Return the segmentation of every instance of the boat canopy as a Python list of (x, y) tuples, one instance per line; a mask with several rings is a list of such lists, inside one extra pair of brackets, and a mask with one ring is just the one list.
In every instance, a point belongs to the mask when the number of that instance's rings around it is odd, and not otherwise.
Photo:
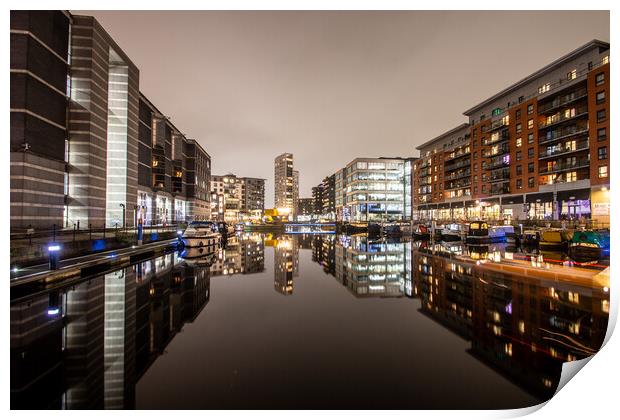
[(541, 238), (542, 241), (547, 242), (560, 243), (564, 240), (560, 231), (546, 231), (542, 233)]

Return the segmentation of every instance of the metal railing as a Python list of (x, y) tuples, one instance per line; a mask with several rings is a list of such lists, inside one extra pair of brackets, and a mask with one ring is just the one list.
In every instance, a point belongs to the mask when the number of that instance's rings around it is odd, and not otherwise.
[(549, 121), (544, 121), (539, 123), (538, 128), (541, 129), (545, 129), (558, 124), (575, 119), (585, 116), (587, 116), (588, 110), (587, 106), (579, 109), (575, 110), (575, 114), (573, 115), (566, 116), (559, 112), (548, 118)]
[(574, 163), (568, 163), (570, 164), (562, 163), (554, 163), (553, 165), (543, 166), (539, 168), (539, 174), (547, 174), (575, 169), (587, 167), (590, 165), (589, 159), (579, 159)]
[(576, 144), (575, 148), (568, 148), (561, 145), (551, 150), (547, 150), (539, 151), (539, 159), (543, 159), (560, 155), (578, 152), (586, 150), (589, 150), (589, 140), (580, 141), (580, 142)]

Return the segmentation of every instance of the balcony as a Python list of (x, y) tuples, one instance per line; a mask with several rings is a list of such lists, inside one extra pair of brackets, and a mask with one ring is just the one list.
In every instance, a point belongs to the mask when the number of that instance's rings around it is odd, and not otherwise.
[(544, 136), (539, 136), (539, 144), (544, 144), (548, 143), (552, 141), (556, 141), (564, 139), (572, 136), (576, 136), (580, 135), (587, 134), (589, 129), (587, 123), (585, 124), (576, 125), (560, 128), (555, 130), (547, 131)]
[(471, 154), (471, 152), (469, 151), (460, 151), (456, 153), (456, 154), (448, 156), (448, 157), (444, 159), (444, 163), (447, 162), (457, 159), (460, 157), (467, 156)]
[(500, 168), (502, 169), (491, 172), (489, 179), (489, 182), (493, 183), (506, 181), (510, 179), (510, 170), (507, 168)]
[(497, 130), (504, 127), (508, 127), (509, 125), (509, 121), (505, 121), (505, 119), (503, 118), (492, 122), (486, 132), (489, 132)]
[(493, 159), (486, 168), (488, 170), (498, 169), (509, 165), (510, 161), (509, 156), (501, 156), (503, 157)]
[(510, 149), (508, 145), (502, 145), (504, 146), (498, 148), (495, 152), (490, 151), (486, 156), (487, 158), (491, 158), (509, 153), (510, 153)]
[(444, 178), (446, 181), (455, 180), (463, 178), (470, 177), (471, 175), (471, 171), (469, 170), (464, 170), (466, 171), (452, 173)]
[(449, 165), (445, 165), (444, 168), (445, 171), (450, 171), (467, 166), (471, 166), (471, 162), (468, 158), (467, 160), (462, 161)]
[(510, 192), (510, 188), (509, 184), (505, 183), (501, 183), (503, 184), (495, 184), (491, 185), (490, 194), (493, 195), (509, 194)]
[(588, 111), (587, 106), (578, 108), (573, 115), (566, 116), (559, 112), (549, 117), (547, 121), (542, 121), (544, 122), (539, 123), (539, 129), (545, 129), (564, 122), (573, 120), (578, 118), (587, 116)]
[(491, 145), (500, 142), (504, 141), (508, 141), (510, 138), (508, 130), (504, 130), (495, 140), (493, 137), (486, 139), (485, 138), (484, 145)]
[(589, 167), (590, 163), (589, 158), (585, 158), (581, 159), (577, 159), (575, 162), (565, 163), (549, 162), (548, 165), (541, 165), (539, 168), (539, 174), (542, 175), (555, 173)]
[(443, 184), (445, 185), (445, 190), (461, 189), (467, 187), (471, 185), (471, 181), (470, 179), (467, 179), (457, 182)]
[(587, 97), (587, 88), (582, 88), (568, 94), (562, 95), (557, 97), (552, 101), (538, 106), (538, 113), (544, 113), (551, 112), (563, 106), (570, 104), (579, 100)]
[(580, 142), (576, 144), (575, 148), (568, 148), (560, 144), (559, 144), (554, 147), (548, 147), (545, 150), (539, 151), (539, 160), (548, 158), (582, 151), (589, 150), (589, 140), (580, 141)]

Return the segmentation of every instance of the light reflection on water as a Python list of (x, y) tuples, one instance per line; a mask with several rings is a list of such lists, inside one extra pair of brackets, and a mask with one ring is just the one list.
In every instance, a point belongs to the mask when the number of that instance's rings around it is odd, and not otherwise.
[[(242, 234), (229, 240), (225, 248), (169, 254), (81, 282), (15, 299), (11, 305), (11, 408), (508, 408), (534, 404), (550, 397), (557, 386), (562, 362), (590, 356), (599, 348), (605, 335), (609, 308), (609, 279), (600, 273), (605, 263), (575, 264), (561, 255), (522, 253), (503, 244), (470, 248), (457, 244), (430, 244), (393, 240), (370, 240), (363, 236)], [(264, 350), (260, 358), (247, 353), (234, 357), (238, 346), (226, 347), (233, 341), (260, 332), (264, 333), (243, 344)], [(200, 362), (182, 374), (188, 362), (183, 353), (200, 350)], [(229, 384), (231, 372), (260, 371), (264, 376), (237, 378)], [(161, 377), (169, 383), (169, 394), (183, 397), (166, 400), (161, 394)], [(238, 323), (237, 317), (256, 311), (264, 316)], [(442, 394), (451, 387), (458, 387), (449, 400)], [(460, 383), (453, 383), (459, 369), (465, 370)], [(208, 374), (199, 374), (201, 363), (209, 367)], [(381, 365), (366, 365), (371, 360), (385, 360)], [(292, 323), (308, 312), (301, 325)], [(400, 360), (397, 364), (385, 363), (386, 358)], [(469, 394), (471, 388), (482, 387), (479, 392)], [(287, 364), (277, 362), (284, 355)], [(373, 399), (365, 396), (372, 389)]]

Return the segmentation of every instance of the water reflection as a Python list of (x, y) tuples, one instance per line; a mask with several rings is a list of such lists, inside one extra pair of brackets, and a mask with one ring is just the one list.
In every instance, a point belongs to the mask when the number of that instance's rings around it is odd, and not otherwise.
[(365, 237), (341, 237), (335, 242), (334, 259), (329, 257), (333, 239), (317, 238), (313, 245), (314, 259), (357, 297), (377, 296), (384, 297), (411, 296), (421, 300), (420, 312), (471, 343), (470, 353), (541, 399), (550, 399), (557, 387), (563, 362), (572, 361), (593, 355), (601, 346), (607, 329), (609, 306), (609, 276), (598, 271), (606, 267), (598, 262), (578, 263), (561, 254), (547, 253), (526, 254), (506, 244), (467, 246), (459, 243), (415, 244), (408, 242), (371, 241)]
[[(412, 300), (388, 299), (390, 306), (405, 304), (397, 313), (382, 308), (387, 332), (397, 346), (401, 335), (429, 319), (438, 324), (436, 330), (450, 331), (468, 342), (468, 353), (541, 400), (549, 398), (557, 388), (562, 362), (585, 358), (598, 350), (606, 332), (609, 308), (609, 279), (601, 261), (578, 263), (562, 255), (519, 250), (506, 244), (471, 247), (456, 243), (427, 243), (330, 235), (240, 235), (229, 240), (223, 248), (189, 249), (179, 255), (169, 254), (103, 275), (45, 289), (11, 301), (11, 408), (131, 408), (136, 406), (136, 385), (185, 325), (194, 322), (211, 300), (211, 279), (220, 276), (265, 274), (246, 278), (263, 288), (250, 297), (259, 306), (268, 301), (259, 291), (264, 290), (280, 303), (267, 305), (273, 310), (293, 311), (290, 305), (302, 305), (298, 298), (306, 299), (304, 285), (312, 281), (311, 266), (338, 280), (330, 287), (314, 282), (322, 299), (328, 293), (343, 295), (338, 306), (325, 303), (325, 315), (314, 317), (317, 325), (305, 324), (309, 333), (321, 327), (326, 319), (333, 319), (363, 302), (357, 298), (408, 298)], [(273, 252), (273, 291), (269, 264), (265, 264), (266, 248)], [(268, 356), (272, 336), (260, 345)], [(368, 342), (351, 342), (352, 346), (362, 349)], [(434, 360), (435, 354), (419, 354), (422, 359)], [(221, 284), (233, 284), (233, 277), (220, 279)], [(280, 315), (260, 322), (281, 322)], [(355, 408), (349, 397), (342, 407)], [(220, 317), (221, 329), (227, 329), (226, 319)], [(463, 350), (445, 349), (445, 356)], [(413, 371), (424, 381), (424, 371)], [(381, 300), (370, 300), (363, 303), (373, 305)], [(402, 374), (412, 375), (404, 365)], [(200, 382), (209, 378), (186, 378)], [(334, 337), (325, 334), (325, 344)], [(418, 340), (433, 340), (428, 334)], [(287, 296), (282, 300), (273, 292)], [(440, 368), (433, 375), (443, 375)]]

